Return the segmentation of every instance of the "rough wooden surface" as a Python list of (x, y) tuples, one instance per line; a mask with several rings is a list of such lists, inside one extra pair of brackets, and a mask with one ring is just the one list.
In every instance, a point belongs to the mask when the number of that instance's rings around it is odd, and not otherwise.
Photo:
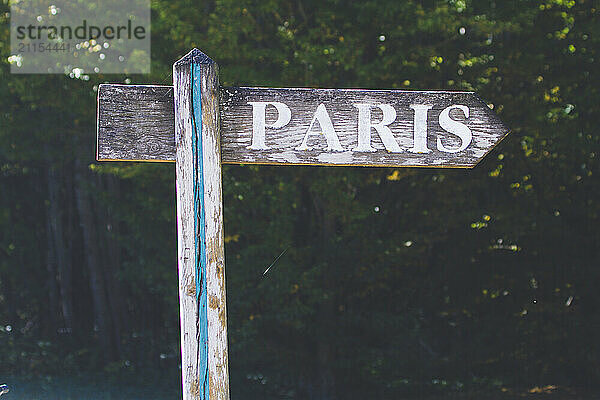
[[(192, 62), (193, 90), (193, 99), (195, 111), (197, 104), (201, 104), (201, 115), (202, 124), (201, 139), (202, 143), (201, 154), (197, 158), (202, 160), (202, 175), (197, 178), (202, 179), (205, 214), (204, 223), (206, 256), (206, 287), (208, 306), (207, 310), (208, 330), (208, 376), (210, 400), (229, 400), (227, 323), (223, 219), (221, 150), (220, 137), (219, 92), (218, 68), (216, 63), (198, 51)], [(194, 112), (196, 120), (201, 116)]]
[[(509, 132), (496, 115), (473, 92), (365, 90), (309, 89), (222, 88), (221, 95), (222, 143), (222, 157), (226, 163), (290, 164), (390, 166), (409, 166), (472, 167), (481, 159)], [(282, 102), (291, 109), (291, 120), (285, 127), (266, 129), (265, 142), (266, 150), (251, 150), (253, 111), (250, 102)], [(379, 134), (371, 127), (371, 146), (376, 150), (372, 152), (354, 150), (358, 147), (358, 104), (367, 104), (372, 106), (370, 122), (374, 124), (381, 121), (383, 112), (377, 105), (383, 104), (393, 107), (396, 116), (388, 126), (400, 151), (393, 153), (391, 146), (385, 146)], [(438, 141), (442, 143), (441, 147), (450, 150), (460, 147), (461, 141), (456, 135), (446, 131), (440, 126), (439, 116), (444, 109), (453, 105), (461, 105), (469, 107), (468, 119), (459, 109), (450, 109), (450, 118), (463, 123), (471, 130), (473, 137), (471, 143), (462, 151), (455, 153), (440, 151)], [(427, 112), (427, 153), (413, 153), (415, 117), (414, 105), (429, 106)], [(327, 129), (314, 122), (309, 132), (316, 110), (320, 105), (324, 105), (339, 141), (339, 150), (327, 150), (328, 145), (334, 145), (323, 133)], [(267, 107), (267, 123), (276, 121), (277, 112), (275, 107)], [(309, 131), (306, 148), (311, 150), (300, 150)]]
[[(470, 92), (372, 90), (238, 88), (220, 88), (221, 145), (222, 163), (345, 165), (473, 167), (508, 133), (508, 129), (477, 95)], [(168, 147), (169, 125), (164, 118), (156, 118), (157, 114), (169, 114), (168, 88), (140, 93), (143, 87), (133, 87), (128, 97), (123, 86), (102, 85), (99, 96), (98, 159), (158, 160), (169, 161), (174, 160), (174, 150)], [(472, 139), (464, 150), (452, 153), (462, 145), (461, 137), (442, 128), (440, 116), (446, 108), (455, 105), (448, 113), (451, 120), (463, 124), (471, 131)], [(259, 102), (270, 103), (264, 106), (264, 142), (262, 147), (253, 142), (254, 110)], [(368, 110), (368, 120), (361, 119), (370, 135), (369, 147), (375, 151), (360, 151), (365, 146), (359, 146), (359, 113)], [(276, 125), (284, 109), (273, 103), (283, 104), (289, 109), (290, 119), (283, 127)], [(386, 136), (373, 127), (383, 121), (392, 134), (385, 145)], [(320, 125), (330, 121), (335, 137), (324, 135), (329, 127)], [(315, 119), (316, 110), (325, 111), (328, 117)], [(383, 114), (384, 108), (389, 113), (387, 122)], [(130, 110), (148, 110), (137, 114)], [(163, 101), (156, 100), (155, 96), (162, 96)], [(142, 107), (139, 102), (151, 104)]]
[(173, 95), (173, 86), (102, 84), (98, 88), (97, 155), (98, 160), (157, 161), (175, 161), (175, 140), (174, 129), (175, 125)]
[(229, 399), (227, 338), (221, 176), (220, 148), (219, 143), (218, 81), (216, 64), (198, 50), (193, 50), (173, 66), (175, 89), (174, 108), (177, 116), (175, 128), (177, 185), (178, 249), (183, 391), (184, 399), (221, 400)]
[(175, 126), (175, 140), (177, 144), (176, 183), (177, 201), (178, 259), (181, 338), (183, 399), (200, 399), (200, 373), (206, 371), (206, 354), (200, 354), (198, 324), (199, 315), (196, 294), (196, 264), (198, 260), (198, 255), (196, 250), (195, 231), (196, 225), (194, 213), (194, 181), (196, 173), (195, 158), (192, 149), (192, 137), (195, 127), (192, 117), (191, 84), (191, 76), (189, 68), (174, 69), (173, 74), (175, 87), (179, 88), (174, 99), (177, 118)]

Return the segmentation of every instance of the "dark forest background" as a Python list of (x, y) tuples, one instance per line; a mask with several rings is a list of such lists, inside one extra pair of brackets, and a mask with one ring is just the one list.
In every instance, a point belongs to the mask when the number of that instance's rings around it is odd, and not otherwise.
[[(590, 0), (500, 1), (296, 0), (222, 0), (216, 1), (152, 0), (152, 74), (140, 76), (10, 75), (9, 6), (3, 0), (0, 10), (0, 375), (48, 379), (58, 375), (111, 381), (121, 379), (178, 389), (179, 355), (174, 164), (95, 163), (96, 87), (103, 82), (172, 84), (171, 64), (195, 46), (219, 62), (221, 83), (228, 86), (332, 87), (475, 90), (511, 129), (511, 134), (473, 170), (226, 166), (223, 172), (231, 386), (233, 399), (392, 399), (430, 396), (510, 395), (562, 392), (567, 398), (599, 396), (600, 274), (599, 93), (600, 3)], [(262, 272), (285, 250), (266, 276)]]

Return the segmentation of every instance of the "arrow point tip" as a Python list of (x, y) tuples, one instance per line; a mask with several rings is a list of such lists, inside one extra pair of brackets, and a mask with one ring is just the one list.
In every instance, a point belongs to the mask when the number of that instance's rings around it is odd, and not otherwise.
[(176, 68), (177, 67), (194, 63), (195, 64), (212, 64), (216, 63), (213, 60), (200, 50), (195, 48), (190, 51), (184, 56), (175, 63)]

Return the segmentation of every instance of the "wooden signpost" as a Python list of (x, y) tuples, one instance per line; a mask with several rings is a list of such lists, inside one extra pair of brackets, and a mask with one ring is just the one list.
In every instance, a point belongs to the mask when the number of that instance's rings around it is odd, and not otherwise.
[(219, 87), (217, 63), (195, 48), (173, 66), (174, 86), (134, 85), (100, 85), (98, 94), (97, 160), (104, 161), (176, 161), (179, 286), (181, 330), (183, 399), (223, 400), (229, 397), (221, 163), (258, 164), (472, 168), (508, 133), (508, 129), (478, 96), (472, 92), (335, 89), (292, 89)]

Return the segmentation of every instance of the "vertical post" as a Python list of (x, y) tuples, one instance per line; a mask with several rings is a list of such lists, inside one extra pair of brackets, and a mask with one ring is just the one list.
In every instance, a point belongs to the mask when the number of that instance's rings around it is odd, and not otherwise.
[(184, 400), (229, 400), (226, 307), (224, 259), (223, 219), (221, 175), (218, 68), (216, 63), (200, 51), (195, 49), (174, 64), (173, 68), (175, 119), (178, 252), (183, 394)]

